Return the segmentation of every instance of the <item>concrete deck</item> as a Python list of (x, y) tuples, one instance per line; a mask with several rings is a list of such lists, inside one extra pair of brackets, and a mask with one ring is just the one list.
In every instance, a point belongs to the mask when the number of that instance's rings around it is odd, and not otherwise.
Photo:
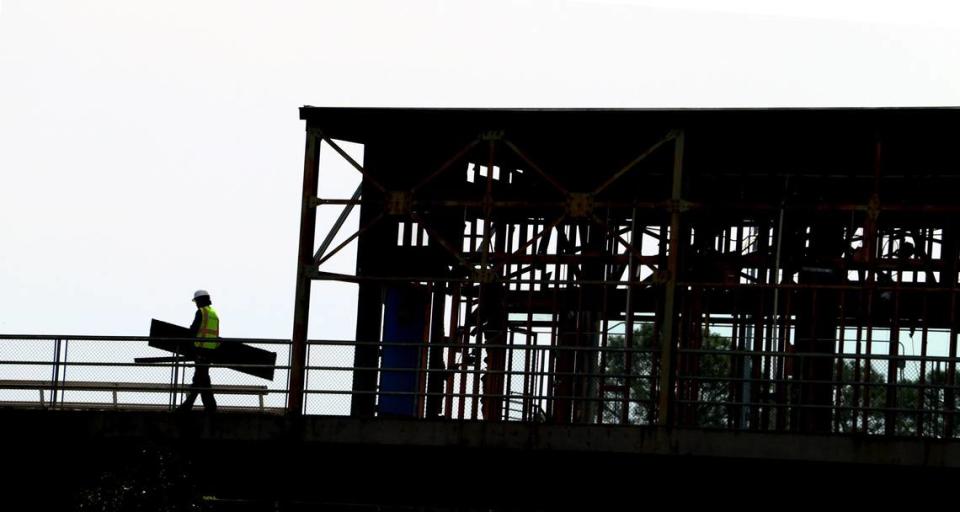
[[(726, 491), (742, 486), (771, 490), (790, 482), (801, 482), (801, 488), (812, 492), (863, 479), (882, 489), (885, 481), (901, 486), (953, 481), (960, 475), (960, 442), (851, 436), (827, 436), (606, 426), (586, 426), (320, 417), (291, 418), (266, 414), (235, 413), (178, 415), (164, 412), (124, 411), (47, 411), (0, 408), (0, 430), (20, 466), (16, 489), (54, 489), (66, 496), (88, 487), (104, 472), (115, 471), (137, 454), (153, 449), (179, 454), (202, 479), (203, 492), (245, 499), (274, 500), (277, 496), (314, 503), (356, 503), (432, 506), (520, 507), (526, 509), (553, 509), (564, 505), (604, 503), (614, 489), (681, 485), (705, 492)], [(50, 487), (50, 474), (60, 483)]]

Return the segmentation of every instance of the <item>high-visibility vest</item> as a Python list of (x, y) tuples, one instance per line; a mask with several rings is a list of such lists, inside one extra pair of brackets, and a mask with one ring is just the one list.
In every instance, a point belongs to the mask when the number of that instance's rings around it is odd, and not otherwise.
[(197, 333), (197, 338), (211, 341), (195, 341), (194, 343), (195, 347), (203, 349), (217, 349), (220, 345), (220, 341), (212, 341), (219, 338), (219, 320), (216, 312), (210, 305), (200, 308), (202, 320)]

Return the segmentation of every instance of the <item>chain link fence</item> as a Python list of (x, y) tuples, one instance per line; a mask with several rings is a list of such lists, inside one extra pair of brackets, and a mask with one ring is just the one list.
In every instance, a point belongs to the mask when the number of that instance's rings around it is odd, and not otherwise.
[[(501, 345), (470, 343), (369, 343), (317, 339), (308, 342), (304, 413), (311, 415), (350, 415), (356, 400), (369, 400), (378, 415), (477, 420), (602, 424), (651, 425), (661, 420), (662, 382), (673, 385), (668, 401), (670, 424), (689, 427), (778, 431), (811, 431), (943, 438), (954, 436), (955, 397), (957, 389), (955, 361), (939, 354), (945, 350), (941, 338), (925, 344), (919, 351), (905, 345), (894, 351), (887, 340), (836, 343), (836, 353), (799, 353), (790, 344), (785, 351), (747, 350), (731, 337), (713, 334), (698, 349), (678, 348), (672, 377), (659, 374), (662, 358), (651, 329), (639, 329), (631, 339), (610, 335), (601, 346), (559, 346), (510, 337)], [(149, 337), (0, 336), (0, 404), (17, 407), (175, 410), (189, 390), (195, 363), (185, 360), (154, 363), (135, 362), (139, 358), (171, 355), (148, 345)], [(219, 409), (285, 413), (290, 343), (286, 340), (224, 339), (224, 343), (243, 343), (277, 354), (273, 381), (248, 375), (222, 365), (211, 365), (212, 387)], [(376, 363), (368, 368), (355, 365), (355, 350), (363, 345), (376, 347)], [(375, 377), (372, 389), (354, 388), (359, 371)]]
[[(5, 336), (0, 336), (2, 351), (0, 359), (0, 403), (7, 405), (66, 409), (89, 408), (133, 408), (171, 410), (181, 403), (191, 384), (195, 363), (183, 358), (147, 345), (150, 338), (136, 337), (56, 336)], [(228, 410), (282, 410), (286, 403), (287, 368), (278, 364), (271, 382), (215, 364), (211, 364), (210, 375), (218, 407)], [(228, 339), (224, 343), (242, 343), (276, 353), (278, 362), (288, 360), (289, 342), (284, 340)], [(171, 360), (160, 363), (135, 362), (137, 358), (167, 357)]]

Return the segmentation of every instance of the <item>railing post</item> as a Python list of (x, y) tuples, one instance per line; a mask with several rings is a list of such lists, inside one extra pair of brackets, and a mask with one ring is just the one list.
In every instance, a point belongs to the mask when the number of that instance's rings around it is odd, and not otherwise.
[(49, 401), (51, 409), (55, 408), (57, 403), (57, 398), (59, 375), (60, 354), (61, 346), (61, 339), (54, 339), (54, 351), (52, 365), (51, 382), (50, 391), (51, 395)]
[(60, 380), (63, 385), (64, 386), (60, 386), (59, 393), (60, 393), (59, 400), (62, 409), (65, 392), (65, 387), (66, 381), (68, 360), (69, 348), (69, 339), (64, 339), (63, 344), (62, 371), (60, 376)]
[(169, 408), (172, 412), (176, 406), (177, 396), (178, 374), (178, 359), (174, 357), (171, 367), (170, 385)]

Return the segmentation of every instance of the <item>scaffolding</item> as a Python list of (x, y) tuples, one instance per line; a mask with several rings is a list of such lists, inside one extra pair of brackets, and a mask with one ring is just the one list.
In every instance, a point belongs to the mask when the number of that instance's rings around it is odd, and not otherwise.
[[(953, 150), (959, 129), (957, 109), (683, 110), (507, 110), (301, 108), (306, 143), (288, 408), (302, 411), (311, 284), (315, 281), (355, 282), (359, 289), (350, 414), (568, 423), (614, 423), (814, 432), (954, 435), (960, 204), (954, 199), (960, 174), (960, 154)], [(320, 147), (337, 153), (361, 174), (362, 184), (351, 198), (324, 198), (318, 185)], [(324, 263), (351, 243), (358, 248), (355, 274), (324, 271)], [(342, 207), (341, 216), (317, 250), (315, 235), (318, 208)], [(359, 206), (360, 228), (331, 248), (346, 217)], [(355, 161), (341, 146), (342, 141), (364, 144), (363, 162)]]

